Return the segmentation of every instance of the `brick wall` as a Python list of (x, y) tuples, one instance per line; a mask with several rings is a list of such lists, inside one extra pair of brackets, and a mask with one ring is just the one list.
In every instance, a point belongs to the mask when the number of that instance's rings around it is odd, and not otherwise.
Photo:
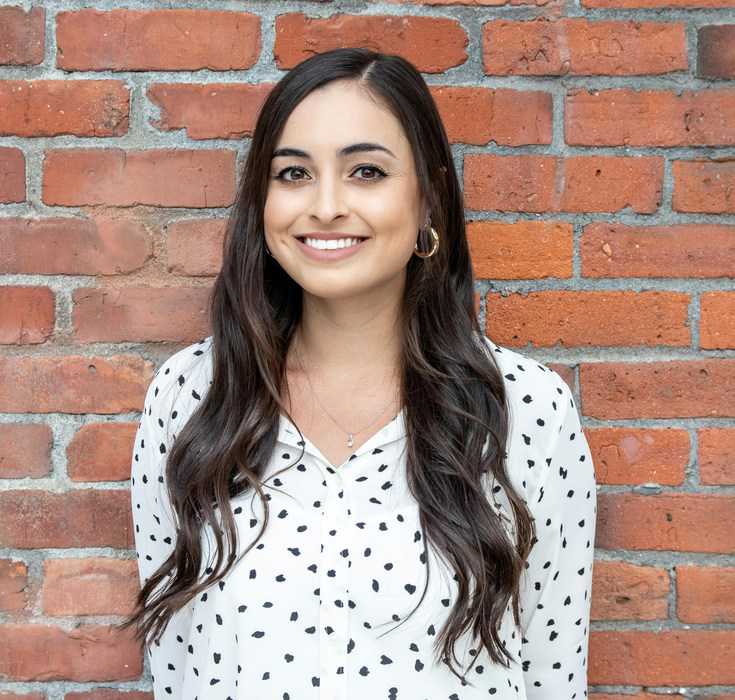
[(127, 487), (132, 441), (146, 385), (163, 358), (207, 333), (206, 297), (218, 267), (222, 227), (258, 110), (274, 81), (314, 51), (364, 43), (408, 58), (424, 73), (444, 118), (466, 199), (480, 318), (492, 339), (552, 364), (570, 384), (581, 409), (600, 484), (589, 675), (592, 700), (672, 697), (735, 699), (735, 91), (735, 0), (593, 0), (504, 4), (502, 0), (189, 2), (182, 9), (154, 9), (153, 3), (104, 2), (92, 10), (70, 0), (0, 7), (0, 650), (0, 698), (142, 700), (150, 686), (139, 648), (109, 628), (126, 611), (137, 585)]

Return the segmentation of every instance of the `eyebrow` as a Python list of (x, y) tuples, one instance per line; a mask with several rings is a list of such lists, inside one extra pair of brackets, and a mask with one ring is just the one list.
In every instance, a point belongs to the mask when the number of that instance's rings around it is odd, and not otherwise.
[[(389, 149), (381, 144), (369, 142), (361, 142), (346, 146), (336, 151), (336, 155), (340, 157), (344, 157), (354, 153), (363, 152), (381, 151), (387, 153), (397, 159), (394, 153)], [(289, 147), (284, 147), (275, 150), (271, 159), (281, 156), (287, 156), (311, 159), (310, 154), (300, 149)]]

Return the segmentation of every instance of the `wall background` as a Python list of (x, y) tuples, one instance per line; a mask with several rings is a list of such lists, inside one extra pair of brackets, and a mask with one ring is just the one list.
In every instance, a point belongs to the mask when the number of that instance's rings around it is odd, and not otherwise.
[(185, 0), (170, 3), (54, 0), (0, 7), (0, 597), (0, 698), (138, 700), (151, 696), (140, 649), (108, 629), (126, 610), (137, 586), (128, 493), (132, 443), (145, 388), (162, 359), (206, 334), (205, 299), (219, 265), (222, 228), (260, 104), (279, 76), (311, 53), (343, 45), (365, 45), (405, 56), (421, 69), (440, 107), (464, 189), (477, 285), (477, 309), (488, 335), (559, 369), (574, 391), (592, 449), (600, 488), (589, 672), (593, 700), (675, 698), (735, 699), (735, 0), (539, 0), (538, 4), (484, 0), (287, 1)]

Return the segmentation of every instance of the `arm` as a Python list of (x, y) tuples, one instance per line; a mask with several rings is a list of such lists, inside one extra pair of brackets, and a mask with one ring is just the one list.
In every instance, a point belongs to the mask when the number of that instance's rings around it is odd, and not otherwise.
[[(143, 411), (136, 434), (131, 467), (131, 495), (135, 542), (141, 587), (173, 550), (176, 536), (176, 529), (165, 483), (165, 462), (175, 437), (170, 435), (171, 392), (166, 390), (164, 373), (159, 369), (147, 390)], [(153, 643), (145, 647), (149, 655), (155, 700), (183, 697), (183, 680), (186, 656), (186, 649), (192, 614), (188, 604), (173, 615), (160, 639), (160, 646)]]
[(596, 483), (590, 451), (571, 392), (565, 383), (561, 382), (557, 399), (560, 418), (550, 445), (539, 453), (544, 457), (537, 463), (543, 472), (529, 495), (527, 503), (535, 520), (537, 542), (533, 545), (521, 582), (522, 661), (528, 700), (579, 700), (587, 696), (587, 669), (588, 633), (596, 519)]

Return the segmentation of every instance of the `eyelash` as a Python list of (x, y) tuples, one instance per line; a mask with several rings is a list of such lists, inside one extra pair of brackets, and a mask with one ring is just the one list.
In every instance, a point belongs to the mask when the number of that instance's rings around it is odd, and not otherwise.
[[(367, 178), (366, 181), (377, 180), (381, 180), (388, 175), (379, 167), (371, 165), (359, 165), (353, 172), (353, 173), (364, 169), (373, 170), (379, 173), (380, 177)], [(286, 183), (292, 184), (299, 181), (287, 180), (284, 177), (284, 173), (291, 170), (305, 171), (305, 169), (299, 166), (288, 166), (280, 171), (273, 179), (280, 180)]]

